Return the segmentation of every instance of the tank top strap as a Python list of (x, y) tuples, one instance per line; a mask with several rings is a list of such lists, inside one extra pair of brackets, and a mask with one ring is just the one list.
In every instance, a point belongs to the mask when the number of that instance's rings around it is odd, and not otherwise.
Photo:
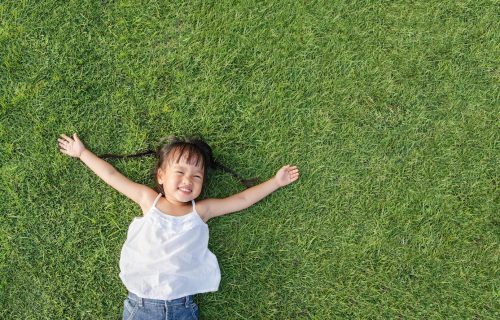
[(195, 199), (191, 200), (193, 209), (194, 210), (192, 211), (197, 213), (195, 206), (195, 201), (193, 200)]
[(156, 207), (156, 205), (159, 199), (161, 198), (162, 194), (163, 193), (159, 193), (154, 201), (153, 205), (152, 206), (152, 207)]

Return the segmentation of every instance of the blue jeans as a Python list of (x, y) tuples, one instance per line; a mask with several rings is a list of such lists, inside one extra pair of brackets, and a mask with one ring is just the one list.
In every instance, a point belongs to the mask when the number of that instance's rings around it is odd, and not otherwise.
[(128, 297), (124, 302), (123, 320), (153, 320), (157, 319), (166, 320), (198, 320), (198, 305), (193, 301), (193, 297), (192, 295), (172, 300), (161, 300), (141, 298), (132, 293), (129, 293)]

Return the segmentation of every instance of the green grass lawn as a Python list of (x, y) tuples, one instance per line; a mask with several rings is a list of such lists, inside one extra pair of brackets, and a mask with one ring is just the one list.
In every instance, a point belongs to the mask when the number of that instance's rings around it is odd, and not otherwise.
[[(118, 260), (130, 221), (141, 213), (139, 207), (101, 181), (79, 161), (60, 154), (57, 145), (58, 135), (76, 132), (94, 153), (133, 153), (148, 149), (166, 135), (199, 133), (205, 137), (220, 160), (247, 177), (270, 178), (284, 164), (293, 163), (301, 169), (300, 181), (275, 193), (247, 210), (211, 220), (209, 248), (217, 255), (223, 276), (219, 292), (197, 295), (201, 319), (334, 319), (338, 318), (431, 319), (491, 319), (500, 317), (500, 207), (499, 1), (263, 1), (91, 1), (1, 1), (0, 5), (0, 319), (119, 319), (127, 292), (119, 278)], [(152, 186), (153, 159), (116, 160), (111, 163), (131, 179)], [(243, 190), (228, 174), (213, 173), (205, 197), (224, 197)]]

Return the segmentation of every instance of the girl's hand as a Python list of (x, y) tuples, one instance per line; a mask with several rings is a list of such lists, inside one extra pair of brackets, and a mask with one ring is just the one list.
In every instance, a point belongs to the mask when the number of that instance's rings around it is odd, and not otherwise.
[(279, 187), (282, 187), (287, 185), (295, 181), (299, 178), (299, 171), (297, 167), (295, 166), (285, 165), (287, 166), (282, 167), (277, 173), (275, 177), (276, 182), (278, 183)]
[(73, 135), (73, 139), (69, 137), (64, 134), (61, 134), (61, 138), (58, 139), (60, 150), (63, 153), (72, 157), (75, 157), (80, 158), (81, 155), (86, 148), (85, 147), (81, 141), (77, 136), (75, 132)]

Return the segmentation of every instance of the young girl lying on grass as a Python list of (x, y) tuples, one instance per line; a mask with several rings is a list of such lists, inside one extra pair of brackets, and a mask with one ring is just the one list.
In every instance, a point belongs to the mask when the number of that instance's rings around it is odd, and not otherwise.
[(267, 181), (247, 189), (242, 192), (223, 199), (206, 199), (195, 202), (206, 184), (209, 169), (227, 169), (214, 161), (211, 148), (201, 139), (181, 139), (173, 137), (156, 152), (158, 159), (155, 171), (156, 191), (147, 186), (133, 182), (121, 174), (112, 166), (87, 149), (75, 133), (72, 138), (62, 134), (58, 140), (61, 153), (78, 158), (105, 182), (138, 204), (141, 208), (144, 216), (133, 220), (129, 227), (127, 238), (122, 248), (120, 260), (120, 278), (130, 293), (124, 303), (123, 319), (198, 319), (198, 307), (192, 298), (194, 294), (217, 291), (220, 280), (220, 272), (217, 259), (208, 248), (209, 231), (206, 223), (209, 219), (245, 209), (259, 201), (274, 191), (299, 179), (299, 169), (295, 166), (287, 165), (278, 170), (277, 174)]

